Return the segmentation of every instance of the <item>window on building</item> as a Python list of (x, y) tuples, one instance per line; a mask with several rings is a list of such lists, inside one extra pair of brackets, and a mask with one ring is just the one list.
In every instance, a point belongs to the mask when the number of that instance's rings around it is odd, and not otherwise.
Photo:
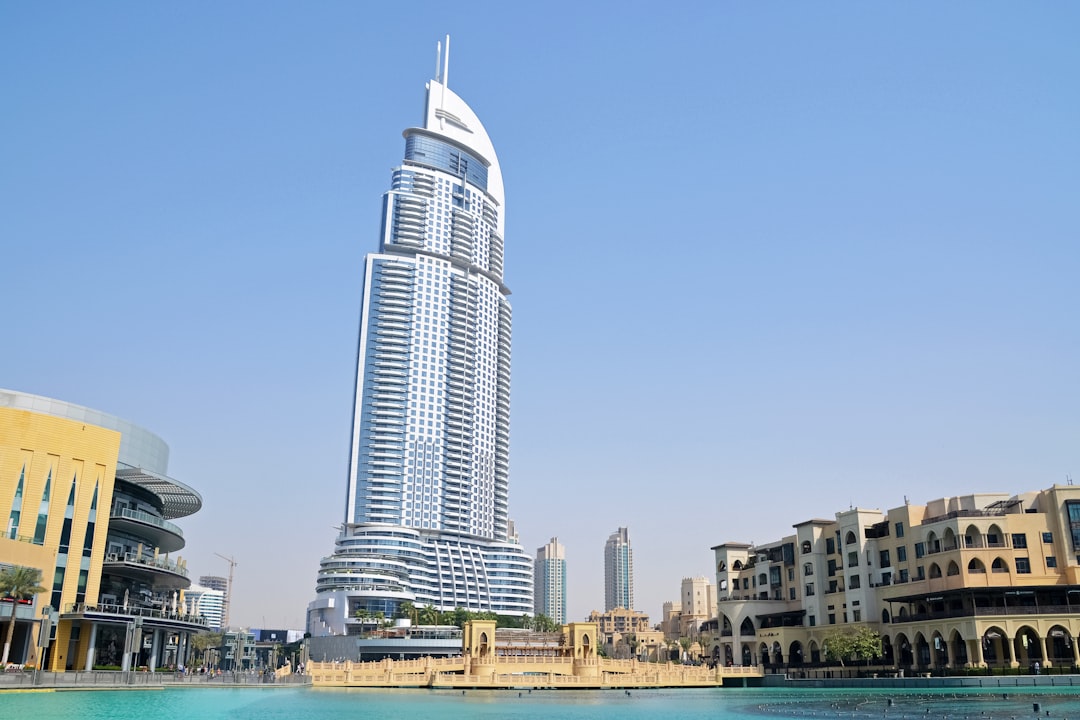
[(925, 543), (921, 542), (915, 544), (915, 555), (916, 559), (924, 557), (926, 553), (925, 550)]
[(898, 583), (907, 583), (909, 580), (909, 571), (906, 569), (901, 569), (899, 572), (899, 578)]
[(835, 559), (828, 559), (828, 574), (830, 577), (835, 575), (837, 570), (837, 563)]
[(1011, 535), (1012, 544), (1014, 548), (1027, 548), (1026, 534), (1021, 533), (1017, 533)]
[(925, 566), (918, 566), (916, 569), (916, 580), (921, 580), (925, 579)]
[(788, 568), (787, 574), (788, 580), (789, 582), (794, 580), (794, 568)]
[(813, 564), (808, 562), (804, 564), (804, 576), (813, 576)]
[(855, 609), (857, 610), (853, 610), (853, 621), (856, 622), (860, 622), (861, 620), (861, 610)]
[(1073, 549), (1080, 549), (1080, 501), (1070, 500), (1065, 502)]
[(789, 599), (791, 600), (795, 600), (796, 598), (796, 588), (794, 587), (790, 587), (789, 590)]
[(831, 555), (835, 553), (835, 541), (831, 538), (826, 538), (826, 553)]
[(906, 562), (907, 560), (906, 546), (898, 546), (896, 549), (898, 562)]
[(879, 552), (879, 567), (884, 568), (891, 567), (890, 551), (886, 549)]
[(859, 563), (858, 560), (858, 551), (853, 551), (848, 553), (848, 567), (857, 567)]
[(861, 579), (859, 575), (853, 575), (849, 577), (848, 584), (848, 589), (856, 589), (860, 588)]
[(1053, 543), (1053, 536), (1052, 532), (1042, 532), (1042, 539), (1043, 543), (1048, 544)]
[(811, 627), (815, 627), (816, 625), (816, 616), (810, 614), (809, 619), (809, 626)]
[(1017, 574), (1031, 574), (1030, 562), (1028, 558), (1016, 558), (1015, 562), (1016, 566), (1016, 570)]
[(812, 546), (810, 541), (804, 541), (801, 545), (801, 549), (804, 554), (811, 552)]
[(828, 624), (831, 625), (835, 625), (836, 623), (836, 617), (835, 613), (829, 613), (828, 616)]
[(1057, 566), (1056, 557), (1052, 556), (1047, 556), (1045, 559), (1047, 568), (1056, 568)]
[(807, 583), (805, 587), (805, 597), (815, 596), (815, 588), (814, 583)]
[(902, 522), (896, 522), (895, 525), (895, 536), (898, 538), (904, 537), (904, 526)]

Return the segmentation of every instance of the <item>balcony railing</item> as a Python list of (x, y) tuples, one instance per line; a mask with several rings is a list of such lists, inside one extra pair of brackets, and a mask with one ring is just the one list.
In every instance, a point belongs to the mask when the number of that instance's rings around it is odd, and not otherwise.
[(970, 510), (962, 510), (952, 511), (943, 515), (926, 518), (922, 521), (923, 526), (945, 520), (960, 518), (999, 517), (1007, 514), (1004, 508), (996, 508), (994, 509)]
[(951, 544), (947, 545), (944, 545), (928, 549), (927, 552), (928, 555), (957, 550), (959, 546), (956, 544)]
[(142, 556), (135, 553), (127, 553), (121, 554), (109, 553), (105, 559), (105, 563), (119, 563), (134, 564), (158, 569), (188, 578), (188, 573), (187, 569), (177, 564), (161, 558), (155, 558)]
[(174, 534), (182, 537), (183, 533), (180, 527), (172, 523), (161, 518), (142, 511), (128, 509), (128, 508), (115, 510), (111, 513), (112, 517), (121, 517), (139, 522), (156, 526)]
[(1044, 606), (1005, 606), (966, 608), (924, 613), (919, 613), (901, 616), (897, 615), (892, 618), (892, 623), (905, 623), (965, 617), (1021, 615), (1057, 615), (1074, 614), (1080, 610), (1080, 606), (1072, 605), (1048, 605)]
[(153, 608), (142, 606), (114, 604), (99, 604), (73, 603), (64, 607), (63, 614), (75, 614), (98, 613), (129, 617), (139, 617), (179, 621), (206, 626), (210, 623), (206, 617), (185, 612), (183, 608), (178, 608), (176, 612), (165, 609)]

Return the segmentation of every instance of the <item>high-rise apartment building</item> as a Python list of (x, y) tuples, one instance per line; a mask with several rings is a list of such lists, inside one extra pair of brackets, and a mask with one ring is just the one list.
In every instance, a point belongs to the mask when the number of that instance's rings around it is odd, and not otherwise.
[(208, 589), (220, 591), (225, 594), (228, 589), (228, 581), (225, 577), (209, 575), (204, 575), (199, 577), (199, 585)]
[(308, 628), (315, 635), (344, 633), (357, 610), (394, 617), (403, 603), (519, 615), (532, 612), (532, 562), (512, 535), (509, 513), (509, 420), (511, 308), (503, 275), (505, 205), (501, 170), (489, 136), (473, 110), (447, 86), (449, 46), (436, 78), (428, 83), (423, 125), (405, 130), (405, 158), (392, 174), (391, 188), (384, 196), (379, 251), (367, 255), (363, 270), (362, 307), (344, 524), (333, 555), (323, 560), (317, 582), (317, 599), (309, 605)]
[[(189, 614), (206, 619), (209, 629), (218, 630), (222, 628), (226, 598), (226, 594), (223, 590), (199, 585), (194, 585), (185, 592), (185, 600)], [(203, 576), (200, 581), (204, 580), (211, 576)]]
[(535, 614), (543, 614), (560, 624), (566, 624), (566, 571), (565, 548), (556, 538), (552, 538), (548, 543), (537, 549), (535, 562), (534, 583), (535, 600), (534, 608)]
[(620, 528), (610, 535), (605, 545), (604, 554), (605, 580), (605, 612), (620, 608), (633, 609), (633, 557), (627, 528)]

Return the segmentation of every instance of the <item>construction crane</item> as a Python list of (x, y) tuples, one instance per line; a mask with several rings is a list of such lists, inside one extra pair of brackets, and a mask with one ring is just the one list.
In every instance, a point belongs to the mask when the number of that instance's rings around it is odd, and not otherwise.
[(228, 586), (225, 601), (222, 624), (225, 629), (229, 628), (229, 613), (231, 605), (231, 599), (233, 587), (234, 568), (236, 567), (237, 563), (233, 557), (228, 557), (217, 552), (213, 553), (229, 563)]

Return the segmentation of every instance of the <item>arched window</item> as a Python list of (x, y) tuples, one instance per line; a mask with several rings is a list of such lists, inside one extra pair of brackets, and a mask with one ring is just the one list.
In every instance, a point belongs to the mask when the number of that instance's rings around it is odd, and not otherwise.
[(857, 543), (857, 537), (853, 531), (849, 531), (846, 536), (845, 540), (845, 544), (849, 545)]
[(735, 560), (733, 564), (732, 563), (732, 568), (734, 571), (738, 571), (742, 570), (743, 566), (743, 565), (741, 560)]
[(947, 575), (951, 576), (960, 575), (960, 570), (958, 564), (954, 561), (950, 561), (947, 570)]
[(973, 558), (968, 565), (968, 573), (986, 573), (986, 569), (985, 566), (979, 558)]
[(890, 621), (890, 617), (888, 609), (882, 609), (882, 623), (887, 625)]
[(801, 546), (802, 553), (806, 554), (811, 552), (812, 546), (810, 541), (804, 541)]
[(936, 563), (931, 563), (929, 570), (929, 578), (938, 578), (942, 577), (942, 572), (940, 566)]
[(717, 566), (717, 570), (718, 572), (722, 572), (726, 571), (726, 564), (724, 561), (720, 561)]
[(809, 562), (804, 563), (804, 576), (813, 576), (813, 564)]
[(992, 572), (999, 573), (1008, 573), (1008, 566), (1002, 558), (998, 557), (993, 561), (992, 566)]

